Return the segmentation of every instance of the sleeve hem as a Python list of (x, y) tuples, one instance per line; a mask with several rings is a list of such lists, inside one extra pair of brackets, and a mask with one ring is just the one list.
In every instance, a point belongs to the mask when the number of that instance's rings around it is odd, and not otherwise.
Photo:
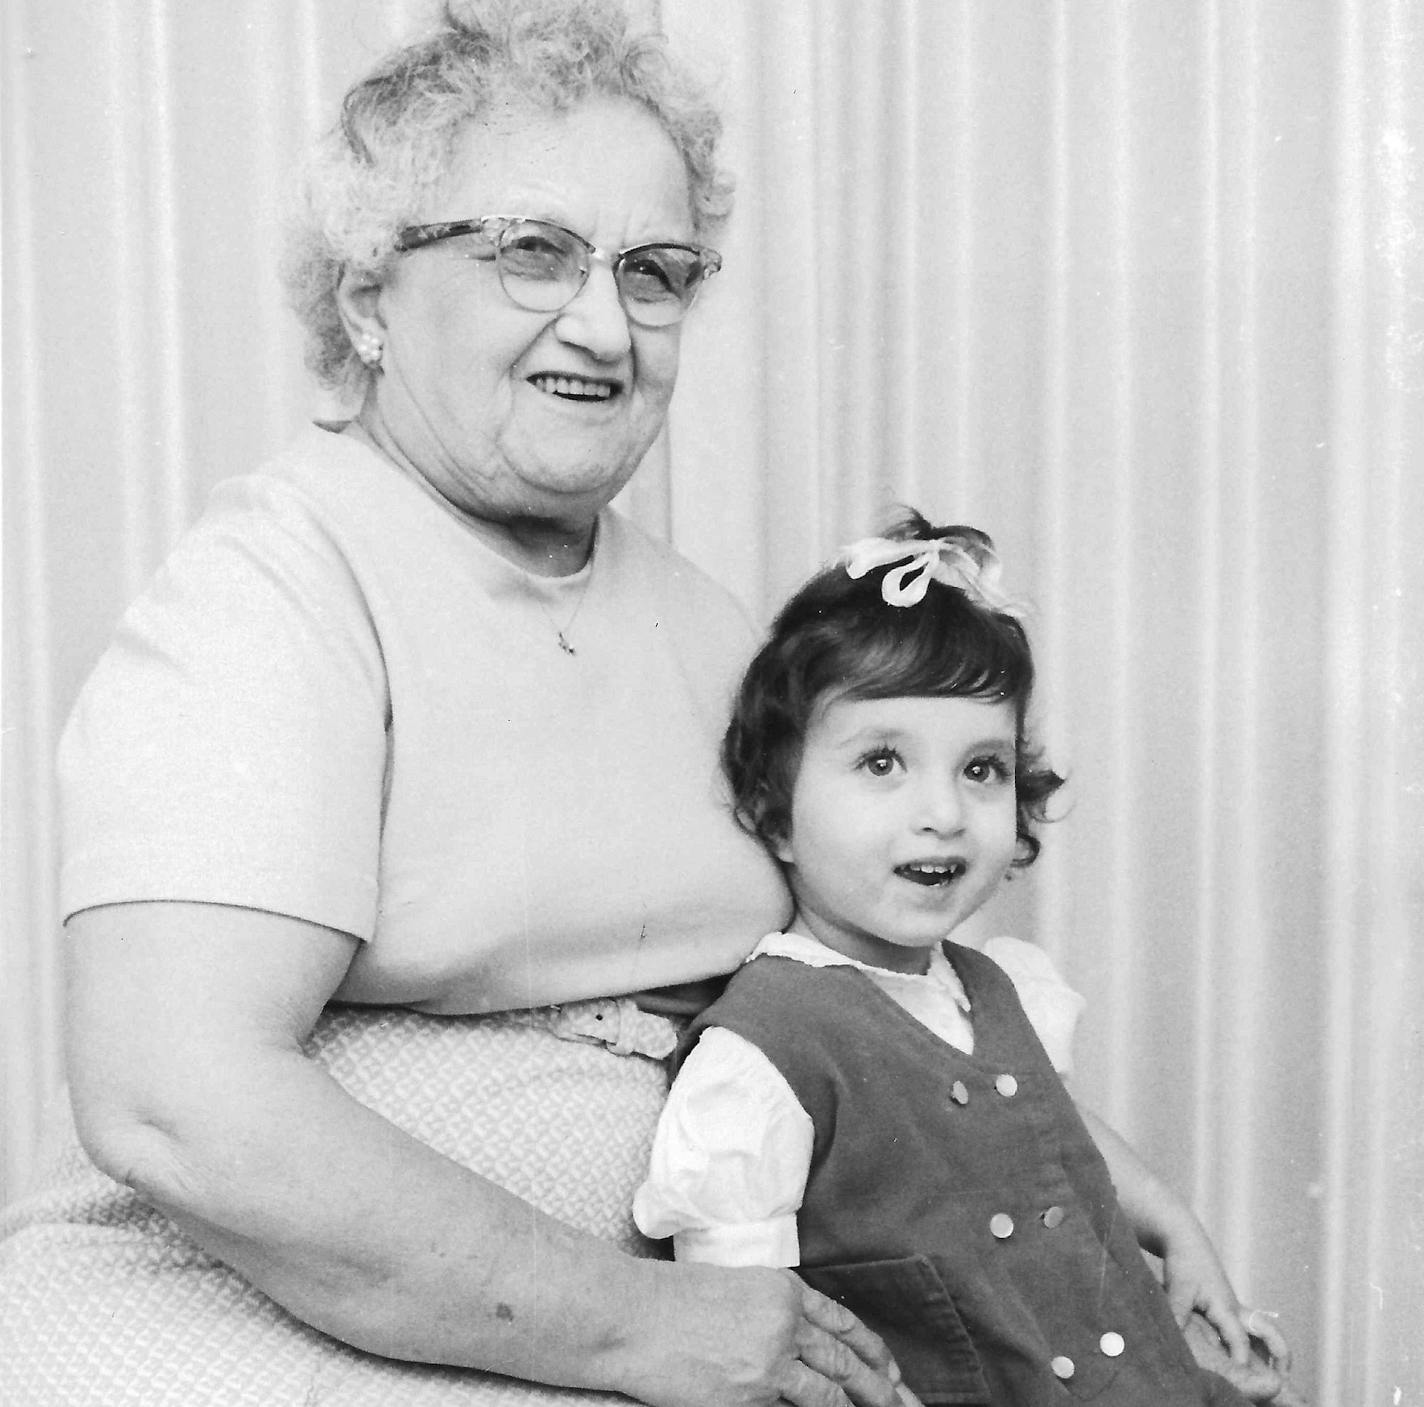
[(129, 855), (75, 856), (64, 864), (61, 874), (61, 920), (83, 910), (111, 904), (141, 902), (186, 902), (219, 904), (279, 914), (328, 927), (366, 941), (374, 936), (377, 908), (377, 887), (370, 877), (313, 868), (301, 876), (257, 866), (238, 871), (216, 859), (175, 864), (167, 855), (160, 869), (153, 856), (165, 852), (160, 844)]
[(695, 1261), (729, 1267), (765, 1266), (792, 1267), (799, 1263), (799, 1242), (795, 1216), (791, 1215), (761, 1221), (681, 1231), (673, 1235), (675, 1258), (680, 1261)]

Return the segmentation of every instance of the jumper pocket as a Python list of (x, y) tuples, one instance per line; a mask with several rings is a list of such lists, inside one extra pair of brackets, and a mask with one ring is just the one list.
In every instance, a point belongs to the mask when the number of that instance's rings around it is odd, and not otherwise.
[(886, 1341), (907, 1383), (927, 1407), (988, 1407), (992, 1400), (977, 1352), (945, 1285), (928, 1256), (920, 1255), (899, 1259), (798, 1268), (798, 1274), (814, 1288), (845, 1305)]

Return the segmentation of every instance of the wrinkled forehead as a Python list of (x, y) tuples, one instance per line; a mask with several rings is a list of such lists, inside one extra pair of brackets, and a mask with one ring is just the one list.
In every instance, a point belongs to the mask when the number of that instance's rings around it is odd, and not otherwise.
[(452, 136), (444, 176), (434, 185), (423, 219), (461, 219), (493, 214), (514, 214), (555, 220), (600, 243), (593, 227), (612, 229), (622, 244), (644, 239), (688, 239), (694, 234), (689, 176), (680, 152), (657, 118), (641, 105), (627, 98), (593, 97), (566, 108), (549, 108), (515, 100), (493, 104), (484, 114), (465, 120)]

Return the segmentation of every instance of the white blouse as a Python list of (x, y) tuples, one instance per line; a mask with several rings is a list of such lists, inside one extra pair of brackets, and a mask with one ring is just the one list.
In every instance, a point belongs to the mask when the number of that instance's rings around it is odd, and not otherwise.
[[(676, 1258), (732, 1266), (794, 1266), (800, 1261), (796, 1222), (809, 1170), (814, 1134), (811, 1120), (785, 1080), (759, 1048), (725, 1028), (711, 1027), (704, 1032), (675, 1079), (657, 1128), (648, 1177), (634, 1196), (633, 1214), (640, 1231), (652, 1238), (672, 1237)], [(748, 960), (761, 955), (783, 956), (815, 967), (846, 965), (859, 968), (905, 1010), (954, 1047), (972, 1054), (974, 1037), (968, 998), (956, 973), (937, 947), (925, 975), (905, 974), (861, 964), (802, 934), (774, 932), (757, 945)], [(1082, 997), (1064, 982), (1048, 955), (1035, 946), (1009, 936), (988, 939), (982, 950), (1008, 973), (1029, 1019), (1058, 1073), (1070, 1072), (1073, 1031), (1084, 1004)]]

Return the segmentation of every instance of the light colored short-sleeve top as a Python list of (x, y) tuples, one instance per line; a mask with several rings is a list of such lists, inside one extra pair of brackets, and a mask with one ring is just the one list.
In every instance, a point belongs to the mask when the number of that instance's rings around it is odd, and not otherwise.
[[(492, 1011), (642, 990), (731, 970), (790, 907), (777, 867), (732, 820), (715, 757), (735, 681), (753, 643), (746, 616), (719, 585), (609, 509), (600, 516), (592, 563), (572, 578), (538, 578), (511, 565), (424, 490), (352, 437), (314, 428), (258, 473), (220, 485), (203, 516), (132, 608), (80, 697), (60, 745), (64, 913), (118, 901), (184, 900), (254, 907), (321, 923), (364, 940), (339, 996), (451, 1012)], [(559, 649), (561, 627), (576, 651)]]

